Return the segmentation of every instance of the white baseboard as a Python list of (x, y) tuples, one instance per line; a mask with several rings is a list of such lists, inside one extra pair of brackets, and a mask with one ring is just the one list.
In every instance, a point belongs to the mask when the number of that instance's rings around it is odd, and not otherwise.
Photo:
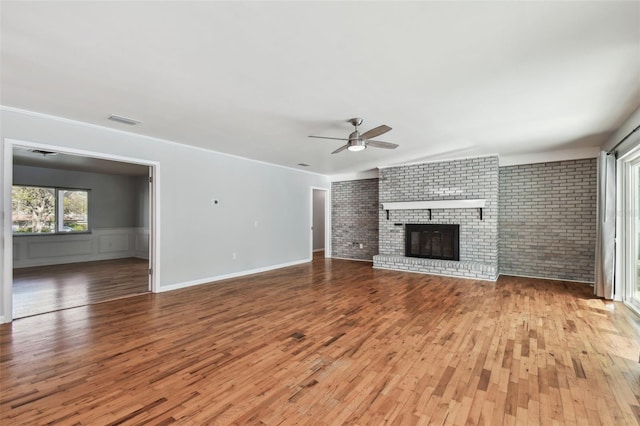
[(316, 252), (320, 252), (326, 250), (323, 248), (319, 248), (321, 249), (315, 249), (313, 250), (314, 254)]
[(290, 262), (242, 271), (211, 277), (179, 283), (162, 286), (159, 287), (158, 292), (164, 292), (176, 290), (193, 286), (210, 283), (223, 280), (240, 277), (273, 270), (297, 265), (305, 263), (311, 262), (311, 259), (303, 259), (296, 261)]
[(517, 277), (528, 278), (546, 280), (560, 281), (573, 282), (587, 284), (594, 286), (594, 282), (590, 281), (575, 280), (558, 278), (548, 277), (535, 276), (506, 273), (501, 273), (498, 275), (512, 276)]
[(5, 317), (4, 316), (0, 316), (0, 324), (4, 324), (5, 323), (10, 321), (5, 321)]

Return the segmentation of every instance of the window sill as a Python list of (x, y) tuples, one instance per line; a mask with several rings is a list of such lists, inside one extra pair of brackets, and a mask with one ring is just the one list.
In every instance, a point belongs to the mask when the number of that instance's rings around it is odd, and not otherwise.
[(46, 233), (14, 233), (12, 234), (14, 238), (17, 237), (32, 237), (36, 236), (40, 237), (49, 236), (73, 235), (89, 235), (93, 233), (90, 231), (84, 231), (82, 232), (68, 232)]

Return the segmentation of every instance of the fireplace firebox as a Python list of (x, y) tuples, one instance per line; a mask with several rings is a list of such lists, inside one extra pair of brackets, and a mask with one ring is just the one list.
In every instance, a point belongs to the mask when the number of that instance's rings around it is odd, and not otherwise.
[(459, 225), (455, 224), (407, 224), (405, 231), (405, 257), (412, 257), (450, 260), (459, 261)]

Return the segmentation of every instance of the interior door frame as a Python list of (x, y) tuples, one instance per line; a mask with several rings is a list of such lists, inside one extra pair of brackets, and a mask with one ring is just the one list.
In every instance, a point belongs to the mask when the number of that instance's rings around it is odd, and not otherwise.
[(29, 141), (6, 138), (3, 140), (4, 150), (3, 155), (4, 181), (4, 221), (3, 226), (5, 238), (3, 240), (3, 264), (4, 268), (2, 272), (3, 316), (1, 322), (11, 322), (13, 318), (13, 243), (12, 220), (9, 208), (11, 204), (11, 191), (13, 183), (13, 147), (17, 146), (57, 152), (67, 154), (128, 163), (137, 164), (149, 167), (152, 178), (150, 183), (149, 202), (150, 217), (149, 230), (149, 267), (151, 271), (149, 283), (149, 290), (154, 293), (158, 293), (160, 280), (158, 261), (160, 257), (160, 247), (159, 243), (160, 231), (160, 163), (156, 161), (127, 157), (98, 152), (31, 142)]
[(310, 229), (309, 258), (310, 262), (313, 258), (313, 227), (314, 205), (314, 190), (322, 191), (325, 193), (324, 208), (325, 229), (324, 236), (325, 242), (324, 246), (325, 258), (331, 258), (331, 202), (330, 198), (331, 194), (330, 190), (326, 188), (312, 186), (310, 189), (310, 210), (309, 229)]

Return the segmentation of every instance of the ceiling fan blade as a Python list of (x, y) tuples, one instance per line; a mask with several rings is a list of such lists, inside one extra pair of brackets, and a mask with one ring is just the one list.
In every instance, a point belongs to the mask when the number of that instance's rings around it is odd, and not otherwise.
[(335, 154), (340, 152), (346, 149), (346, 148), (350, 145), (346, 144), (345, 145), (337, 149), (330, 154)]
[(381, 125), (368, 131), (362, 134), (361, 133), (361, 138), (364, 139), (369, 139), (374, 138), (383, 134), (391, 130), (392, 130), (392, 128), (386, 125)]
[(368, 140), (367, 143), (368, 146), (377, 147), (377, 148), (394, 149), (398, 147), (399, 146), (398, 144), (380, 141), (372, 140)]
[(307, 137), (314, 138), (319, 138), (323, 139), (338, 140), (347, 141), (350, 139), (344, 138), (336, 138), (332, 137), (314, 136), (309, 136)]

